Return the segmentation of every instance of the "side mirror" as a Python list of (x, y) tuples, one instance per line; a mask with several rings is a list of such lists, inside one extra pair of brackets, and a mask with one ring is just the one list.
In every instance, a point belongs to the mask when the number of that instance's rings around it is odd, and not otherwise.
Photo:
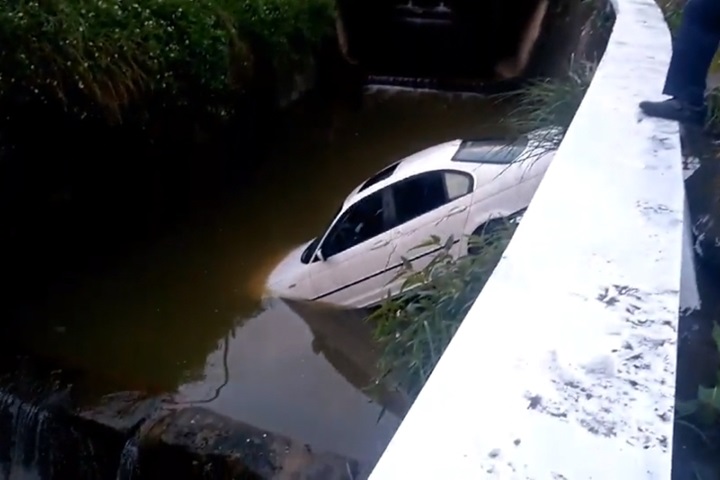
[(322, 248), (319, 248), (316, 253), (315, 256), (317, 260), (321, 261), (325, 261), (325, 257), (322, 251)]

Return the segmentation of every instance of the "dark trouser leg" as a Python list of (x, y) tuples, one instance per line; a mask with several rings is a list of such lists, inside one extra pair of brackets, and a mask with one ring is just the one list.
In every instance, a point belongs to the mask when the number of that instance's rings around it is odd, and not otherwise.
[(706, 87), (706, 80), (711, 62), (717, 50), (720, 39), (720, 0), (689, 0), (683, 12), (683, 16), (679, 30), (673, 46), (673, 53), (663, 93), (669, 95), (689, 104), (699, 106), (703, 104)]

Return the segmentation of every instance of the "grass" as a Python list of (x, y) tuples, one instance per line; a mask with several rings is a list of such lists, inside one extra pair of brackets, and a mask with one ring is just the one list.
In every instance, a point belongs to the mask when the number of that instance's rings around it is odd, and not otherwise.
[(477, 249), (476, 253), (453, 256), (450, 251), (453, 244), (452, 236), (442, 244), (440, 238), (434, 237), (417, 248), (442, 247), (429, 263), (419, 268), (407, 260), (398, 277), (404, 280), (400, 293), (396, 297), (389, 298), (367, 319), (374, 326), (375, 338), (384, 347), (379, 365), (380, 379), (414, 399), (426, 381), (464, 318), (500, 259), (515, 229), (515, 224), (508, 222), (497, 222), (493, 230), (470, 239), (471, 245)]
[[(707, 386), (699, 385), (696, 398), (689, 401), (677, 401), (675, 408), (675, 422), (676, 426), (682, 427), (693, 434), (699, 441), (696, 446), (692, 447), (694, 460), (695, 475), (698, 480), (705, 480), (711, 478), (717, 478), (717, 461), (706, 462), (710, 459), (717, 459), (718, 448), (720, 448), (719, 437), (720, 429), (720, 370), (716, 375), (716, 382), (714, 386)], [(712, 336), (719, 351), (720, 351), (720, 327), (715, 323), (712, 332)], [(709, 468), (702, 469), (709, 474), (700, 473), (699, 464), (704, 462)]]
[(658, 4), (663, 12), (666, 21), (671, 31), (676, 31), (680, 24), (682, 14), (682, 10), (687, 0), (658, 0)]
[(229, 104), (228, 97), (244, 92), (255, 73), (254, 67), (259, 55), (267, 55), (277, 66), (290, 64), (313, 49), (333, 29), (333, 0), (9, 0), (0, 4), (0, 43), (14, 47), (0, 50), (0, 101), (4, 104), (27, 103), (58, 104), (77, 116), (100, 115), (109, 120), (120, 121), (134, 108), (145, 109), (151, 102), (163, 107), (203, 104), (210, 108), (221, 108)]
[[(544, 79), (532, 81), (519, 92), (507, 95), (501, 100), (512, 102), (514, 106), (502, 120), (510, 129), (519, 133), (525, 133), (545, 127), (557, 127), (564, 133), (571, 123), (589, 86), (597, 66), (594, 62), (579, 61), (573, 63), (566, 76), (550, 79)], [(552, 149), (557, 148), (562, 140), (563, 135), (552, 134), (543, 144)]]

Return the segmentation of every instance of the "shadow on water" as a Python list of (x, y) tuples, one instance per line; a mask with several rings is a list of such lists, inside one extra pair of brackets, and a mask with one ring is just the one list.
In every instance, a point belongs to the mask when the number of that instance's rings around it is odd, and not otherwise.
[[(501, 107), (478, 96), (417, 93), (378, 89), (365, 93), (359, 106), (328, 102), (305, 102), (287, 115), (267, 142), (261, 145), (251, 166), (238, 144), (232, 149), (178, 145), (168, 149), (151, 145), (115, 144), (102, 137), (55, 136), (56, 143), (43, 142), (3, 159), (2, 169), (16, 176), (4, 179), (11, 191), (52, 192), (39, 200), (26, 193), (7, 197), (2, 208), (12, 231), (1, 256), (5, 281), (0, 338), (3, 348), (53, 359), (59, 367), (80, 369), (97, 380), (86, 382), (91, 395), (131, 389), (152, 392), (176, 392), (179, 403), (201, 401), (220, 413), (339, 453), (370, 460), (377, 458), (395, 429), (405, 406), (391, 395), (373, 399), (361, 390), (374, 376), (373, 344), (359, 333), (360, 318), (310, 319), (281, 302), (260, 305), (266, 276), (287, 251), (318, 234), (350, 190), (376, 170), (419, 149), (454, 138), (494, 133)], [(393, 412), (376, 422), (382, 409), (377, 400)]]

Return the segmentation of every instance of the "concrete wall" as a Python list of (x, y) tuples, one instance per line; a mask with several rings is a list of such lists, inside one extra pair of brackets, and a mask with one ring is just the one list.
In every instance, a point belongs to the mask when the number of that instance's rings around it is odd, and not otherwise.
[(660, 98), (672, 42), (659, 8), (652, 0), (614, 0), (616, 21), (607, 49), (588, 92), (540, 188), (504, 256), (372, 474), (370, 480), (568, 479), (670, 479), (677, 335), (685, 213), (683, 175), (677, 123), (643, 117), (636, 106), (643, 98)]

